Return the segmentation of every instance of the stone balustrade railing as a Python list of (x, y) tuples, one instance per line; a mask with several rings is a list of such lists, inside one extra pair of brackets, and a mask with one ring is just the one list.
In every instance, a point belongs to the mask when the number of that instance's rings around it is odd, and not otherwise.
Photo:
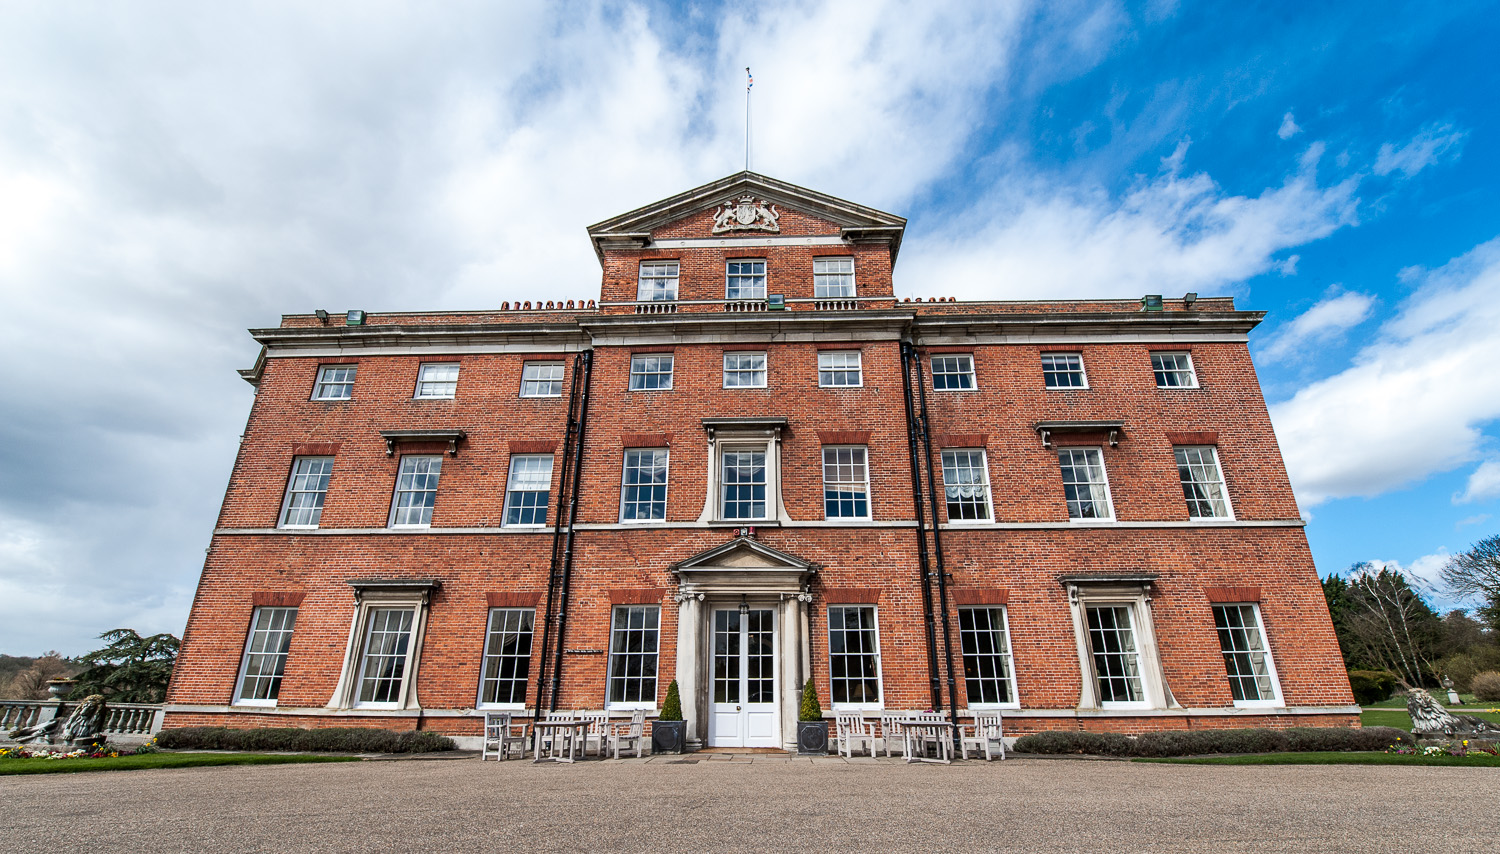
[[(108, 718), (105, 727), (105, 734), (110, 741), (122, 742), (143, 741), (161, 730), (164, 706), (153, 704), (119, 703), (107, 703)], [(73, 704), (66, 701), (0, 700), (0, 741), (8, 741), (10, 732), (22, 727), (36, 726), (58, 718), (65, 720), (73, 710)]]

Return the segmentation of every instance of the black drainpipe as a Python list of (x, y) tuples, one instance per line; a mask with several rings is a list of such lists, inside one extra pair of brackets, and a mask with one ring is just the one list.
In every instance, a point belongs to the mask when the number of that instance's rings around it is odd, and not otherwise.
[(573, 563), (575, 528), (579, 499), (579, 486), (581, 480), (585, 433), (591, 385), (592, 350), (581, 352), (575, 363), (575, 379), (580, 361), (583, 369), (582, 394), (576, 422), (570, 423), (570, 431), (576, 431), (573, 441), (573, 451), (575, 458), (572, 465), (572, 479), (569, 497), (567, 528), (563, 557), (562, 579), (558, 600), (558, 622), (554, 665), (551, 684), (550, 711), (557, 707), (563, 663), (568, 601)]
[(932, 708), (942, 708), (942, 695), (938, 669), (935, 620), (931, 589), (931, 576), (923, 497), (920, 457), (917, 441), (918, 428), (914, 406), (910, 374), (915, 357), (910, 344), (901, 342), (901, 352), (903, 387), (907, 424), (907, 434), (913, 493), (913, 504), (916, 513), (919, 574), (922, 593), (928, 658), (929, 684)]
[[(542, 640), (537, 678), (536, 715), (540, 718), (546, 693), (549, 654), (551, 647), (554, 609), (559, 596), (559, 589), (563, 574), (562, 559), (567, 550), (564, 545), (563, 526), (560, 518), (555, 521), (551, 558), (549, 566), (547, 598), (542, 621)], [(579, 367), (590, 351), (585, 351), (575, 358), (566, 427), (562, 469), (559, 480), (559, 518), (561, 514), (561, 503), (569, 498), (575, 437), (580, 415), (579, 406), (582, 387)], [(560, 631), (557, 639), (558, 667), (552, 672), (553, 704), (549, 709), (555, 708), (558, 670), (561, 664), (562, 639)]]
[[(912, 358), (916, 368), (916, 379), (920, 409), (920, 432), (926, 459), (928, 487), (933, 517), (932, 533), (935, 567), (938, 585), (950, 720), (957, 725), (956, 686), (951, 645), (951, 632), (947, 593), (947, 579), (938, 523), (936, 483), (932, 466), (932, 453), (930, 427), (925, 391), (925, 382), (920, 358)], [(959, 731), (955, 725), (953, 732), (955, 750), (961, 750)]]

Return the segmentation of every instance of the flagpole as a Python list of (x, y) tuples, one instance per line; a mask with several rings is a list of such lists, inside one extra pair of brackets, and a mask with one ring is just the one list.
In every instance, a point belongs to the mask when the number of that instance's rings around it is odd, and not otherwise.
[(745, 171), (749, 171), (750, 167), (750, 96), (753, 85), (753, 78), (750, 72), (750, 68), (746, 67), (747, 78), (746, 99), (746, 121), (745, 125), (746, 129), (745, 148)]

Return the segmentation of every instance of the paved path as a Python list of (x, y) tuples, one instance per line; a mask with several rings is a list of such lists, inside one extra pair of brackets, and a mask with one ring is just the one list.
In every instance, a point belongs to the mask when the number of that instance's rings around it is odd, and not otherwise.
[(456, 851), (468, 853), (498, 851), (881, 851), (1001, 850), (1035, 852), (1088, 851), (1296, 852), (1409, 850), (1407, 839), (1446, 853), (1500, 851), (1500, 801), (1493, 797), (1450, 797), (1444, 792), (1495, 792), (1500, 775), (1492, 769), (1331, 766), (1180, 766), (1098, 761), (1028, 759), (935, 766), (864, 760), (795, 760), (758, 756), (715, 758), (674, 765), (670, 759), (535, 765), (529, 762), (421, 761), (238, 767), (0, 777), (0, 847), (9, 852), (74, 851)]

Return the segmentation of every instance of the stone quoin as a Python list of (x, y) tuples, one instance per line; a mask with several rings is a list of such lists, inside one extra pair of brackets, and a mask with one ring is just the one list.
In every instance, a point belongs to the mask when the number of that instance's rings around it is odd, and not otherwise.
[(547, 283), (531, 300), (484, 311), (284, 315), (278, 327), (251, 330), (263, 351), (244, 376), (257, 390), (189, 619), (168, 699), (165, 726), (358, 726), (431, 730), (478, 741), (485, 710), (601, 709), (654, 716), (675, 678), (691, 745), (794, 747), (801, 685), (811, 678), (825, 712), (924, 709), (1002, 712), (1007, 736), (1049, 729), (1137, 731), (1244, 726), (1358, 726), (1357, 714), (1306, 538), (1246, 343), (1262, 316), (1218, 297), (1013, 301), (898, 299), (891, 283), (905, 219), (746, 171), (602, 222), (588, 230), (604, 274), (597, 295)]

